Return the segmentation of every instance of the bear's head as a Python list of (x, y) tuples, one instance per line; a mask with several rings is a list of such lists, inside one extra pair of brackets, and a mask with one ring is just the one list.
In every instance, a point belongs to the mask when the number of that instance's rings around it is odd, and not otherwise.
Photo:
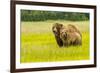
[(60, 34), (60, 38), (63, 40), (67, 40), (67, 31), (65, 30), (61, 30)]
[(52, 30), (55, 35), (56, 36), (60, 36), (60, 29), (62, 28), (63, 24), (58, 23), (54, 23), (56, 24), (53, 24)]
[(57, 42), (57, 43), (59, 46), (60, 47), (64, 46), (63, 45), (63, 43), (60, 37), (60, 31), (63, 25), (64, 24), (56, 23), (54, 24), (53, 25), (52, 30), (55, 36), (55, 38)]

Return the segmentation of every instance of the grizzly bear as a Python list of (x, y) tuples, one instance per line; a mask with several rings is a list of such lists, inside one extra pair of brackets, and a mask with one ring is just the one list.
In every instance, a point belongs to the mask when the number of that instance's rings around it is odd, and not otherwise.
[(70, 30), (65, 29), (61, 30), (60, 35), (61, 40), (62, 38), (63, 44), (64, 46), (75, 45), (81, 45), (82, 43), (82, 39), (81, 35), (77, 32), (74, 32), (70, 31), (72, 32), (68, 31)]
[(82, 37), (81, 33), (77, 27), (73, 25), (70, 24), (66, 27), (63, 26), (62, 30), (61, 28), (60, 31), (60, 38), (63, 42), (64, 47), (65, 46), (74, 45), (81, 45), (82, 43)]
[(52, 30), (55, 36), (57, 43), (60, 47), (64, 46), (75, 45), (81, 45), (82, 43), (82, 37), (81, 33), (77, 27), (71, 24), (70, 23), (67, 27), (62, 24), (58, 23), (55, 23), (52, 28)]
[(60, 48), (61, 47), (63, 46), (63, 43), (60, 37), (60, 29), (62, 28), (63, 24), (58, 23), (54, 23), (56, 24), (53, 24), (52, 30), (55, 36), (56, 41)]

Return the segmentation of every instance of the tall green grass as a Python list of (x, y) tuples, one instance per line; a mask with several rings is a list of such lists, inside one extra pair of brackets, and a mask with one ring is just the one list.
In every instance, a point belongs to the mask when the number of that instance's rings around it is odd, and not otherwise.
[[(89, 46), (90, 41), (89, 30), (89, 21), (74, 22), (68, 21), (47, 21), (43, 22), (22, 22), (21, 25), (21, 53), (20, 51), (21, 55), (21, 59), (21, 63), (34, 62), (43, 62), (60, 61), (77, 60), (85, 60), (89, 59), (89, 48), (90, 44)], [(66, 25), (70, 23), (73, 24), (74, 24), (78, 26), (82, 33), (82, 46), (75, 46), (63, 47), (59, 47), (56, 42), (54, 35), (52, 32), (51, 27), (52, 29), (52, 24), (56, 22), (61, 22), (59, 23), (64, 22), (62, 23)]]

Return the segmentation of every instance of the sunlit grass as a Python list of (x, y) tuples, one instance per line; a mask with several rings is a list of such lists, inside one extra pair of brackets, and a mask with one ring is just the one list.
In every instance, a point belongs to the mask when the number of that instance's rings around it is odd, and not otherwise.
[[(52, 24), (50, 24), (55, 22), (56, 21), (52, 22), (54, 21), (47, 21), (45, 22), (22, 22), (21, 35), (21, 57), (20, 55), (21, 59), (21, 63), (34, 62), (44, 62), (59, 61), (77, 60), (85, 60), (89, 59), (89, 36), (90, 38), (89, 34), (89, 30), (88, 32), (89, 28), (87, 26), (89, 22), (88, 21), (78, 22), (80, 23), (76, 22), (73, 24), (77, 23), (79, 27), (80, 25), (81, 27), (81, 25), (85, 27), (84, 30), (82, 27), (80, 28), (82, 32), (82, 46), (74, 46), (64, 47), (60, 48), (57, 44), (54, 36), (51, 30)], [(74, 23), (72, 22), (65, 22), (64, 20), (64, 23)], [(83, 23), (85, 25), (82, 25)], [(82, 24), (80, 24), (81, 22)], [(86, 24), (86, 28), (85, 26)]]

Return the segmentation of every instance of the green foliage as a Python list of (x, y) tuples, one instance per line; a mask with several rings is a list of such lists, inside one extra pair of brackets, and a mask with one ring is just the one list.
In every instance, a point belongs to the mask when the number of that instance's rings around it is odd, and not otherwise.
[(65, 12), (51, 11), (43, 11), (29, 10), (21, 10), (21, 20), (24, 21), (38, 21), (51, 20), (65, 20), (78, 21), (89, 20), (89, 13), (85, 13), (73, 12)]
[[(89, 28), (89, 21), (80, 21), (76, 22), (68, 21), (44, 21), (39, 22), (22, 22), (21, 25), (21, 56), (20, 54), (21, 61), (20, 59), (21, 63), (39, 62), (43, 62), (60, 61), (77, 60), (88, 60), (89, 58), (89, 45), (90, 41), (89, 30), (88, 32)], [(61, 22), (66, 25), (70, 23), (73, 24), (77, 25), (80, 29), (82, 33), (82, 46), (74, 46), (64, 47), (60, 48), (57, 44), (55, 40), (55, 38), (52, 32), (52, 24), (56, 22)]]

